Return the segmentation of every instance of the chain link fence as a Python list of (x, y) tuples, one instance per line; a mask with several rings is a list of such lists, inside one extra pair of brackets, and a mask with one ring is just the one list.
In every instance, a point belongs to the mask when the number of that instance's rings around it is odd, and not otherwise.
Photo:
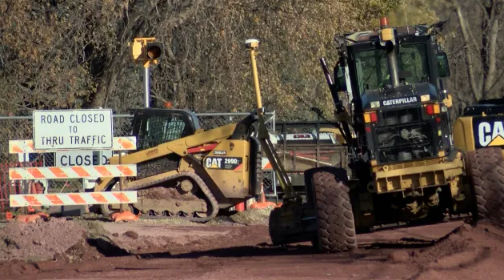
[[(31, 154), (9, 154), (9, 140), (22, 140), (33, 139), (33, 135), (32, 116), (19, 116), (15, 117), (0, 117), (0, 148), (2, 152), (0, 154), (0, 176), (3, 179), (0, 184), (0, 211), (7, 207), (10, 194), (22, 193), (26, 193), (28, 189), (28, 182), (17, 182), (8, 180), (9, 176), (9, 167), (34, 166), (38, 166), (49, 167), (57, 165), (56, 160), (55, 153)], [(197, 113), (198, 118), (201, 128), (208, 130), (239, 121), (249, 115), (249, 113)], [(84, 180), (80, 179), (71, 179), (67, 180), (41, 180), (47, 193), (58, 193), (75, 192), (83, 189)], [(124, 114), (116, 114), (113, 116), (114, 124), (114, 137), (128, 136), (132, 135), (131, 123), (134, 115)], [(267, 194), (275, 193), (276, 187), (274, 176), (274, 172), (265, 170), (263, 175), (264, 189)], [(275, 131), (275, 112), (266, 112), (266, 126), (271, 133)]]

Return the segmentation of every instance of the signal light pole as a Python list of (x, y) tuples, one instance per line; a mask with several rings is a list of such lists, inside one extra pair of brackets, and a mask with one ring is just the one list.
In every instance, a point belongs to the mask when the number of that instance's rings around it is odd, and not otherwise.
[(144, 64), (144, 106), (145, 108), (149, 108), (150, 106), (150, 92), (149, 75), (150, 71), (149, 70), (149, 66), (145, 66)]
[(144, 68), (144, 107), (149, 109), (150, 105), (150, 91), (149, 76), (150, 74), (149, 67), (151, 63), (156, 64), (158, 63), (157, 59), (160, 57), (163, 49), (161, 43), (155, 42), (156, 39), (153, 36), (148, 38), (135, 38), (132, 45), (132, 53), (135, 64), (142, 64)]

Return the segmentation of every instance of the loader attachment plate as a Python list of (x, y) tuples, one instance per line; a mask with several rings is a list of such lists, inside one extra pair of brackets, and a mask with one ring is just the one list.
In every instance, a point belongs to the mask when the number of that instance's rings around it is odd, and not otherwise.
[(389, 229), (376, 231), (371, 233), (359, 234), (357, 237), (358, 243), (360, 247), (389, 246), (400, 246), (431, 245), (445, 238), (462, 227), (464, 223), (463, 221), (451, 221), (436, 224)]

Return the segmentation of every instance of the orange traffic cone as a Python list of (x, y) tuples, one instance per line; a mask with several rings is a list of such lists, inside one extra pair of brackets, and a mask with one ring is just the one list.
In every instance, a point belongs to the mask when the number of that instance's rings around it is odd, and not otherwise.
[(139, 215), (134, 215), (132, 212), (128, 211), (124, 211), (122, 212), (116, 212), (111, 214), (111, 216), (112, 220), (116, 222), (121, 221), (134, 221), (138, 220), (141, 213), (137, 214)]
[(241, 202), (235, 205), (235, 207), (236, 211), (241, 212), (245, 210), (245, 203), (243, 202)]
[(273, 202), (267, 202), (266, 200), (264, 191), (263, 190), (261, 198), (261, 202), (255, 203), (250, 206), (251, 209), (262, 209), (270, 207), (278, 207), (276, 206), (278, 205)]

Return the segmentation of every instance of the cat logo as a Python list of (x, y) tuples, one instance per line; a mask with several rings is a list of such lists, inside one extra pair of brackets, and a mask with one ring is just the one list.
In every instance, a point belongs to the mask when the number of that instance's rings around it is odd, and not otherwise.
[(483, 147), (504, 146), (504, 121), (483, 121), (478, 124), (477, 129), (478, 134), (476, 146)]
[(206, 168), (214, 168), (218, 169), (221, 168), (222, 162), (222, 158), (214, 158), (208, 157), (210, 158), (206, 158)]

